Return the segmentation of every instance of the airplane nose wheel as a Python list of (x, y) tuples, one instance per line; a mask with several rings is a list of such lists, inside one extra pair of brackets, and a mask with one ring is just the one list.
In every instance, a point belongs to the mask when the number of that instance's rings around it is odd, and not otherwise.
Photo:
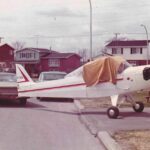
[(109, 118), (111, 118), (116, 119), (119, 115), (119, 109), (116, 107), (113, 106), (111, 107), (107, 110), (107, 114)]
[(136, 102), (134, 106), (133, 104), (133, 108), (135, 112), (142, 112), (144, 109), (144, 104), (141, 102)]

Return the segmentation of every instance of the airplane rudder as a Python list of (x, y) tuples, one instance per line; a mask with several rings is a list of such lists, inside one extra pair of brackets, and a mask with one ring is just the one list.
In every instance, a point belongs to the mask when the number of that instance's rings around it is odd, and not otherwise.
[(33, 81), (27, 72), (22, 65), (18, 64), (16, 64), (16, 73), (17, 79), (17, 83), (22, 83), (33, 82)]

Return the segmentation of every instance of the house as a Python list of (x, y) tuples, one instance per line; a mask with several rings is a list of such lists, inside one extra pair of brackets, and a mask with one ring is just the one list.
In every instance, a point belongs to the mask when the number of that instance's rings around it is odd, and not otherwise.
[[(127, 61), (133, 65), (142, 65), (146, 64), (147, 58), (148, 58), (147, 53), (147, 40), (129, 40), (125, 41), (115, 40), (116, 41), (112, 41), (105, 46), (106, 48), (106, 52), (109, 54), (116, 55), (120, 55), (126, 59)], [(149, 40), (148, 42), (150, 42)], [(149, 62), (150, 64), (150, 61)]]
[(74, 53), (50, 53), (50, 54), (44, 57), (43, 57), (41, 62), (43, 70), (46, 71), (63, 71), (67, 73), (68, 73), (74, 70), (80, 66), (80, 58), (82, 58), (78, 55)]
[(5, 71), (14, 72), (15, 70), (14, 55), (14, 48), (7, 44), (4, 44), (0, 46), (0, 71)]
[(38, 73), (37, 74), (42, 71), (42, 68), (40, 68), (41, 64), (40, 65), (41, 61), (41, 58), (49, 54), (50, 53), (54, 52), (49, 50), (50, 49), (36, 48), (25, 48), (17, 51), (16, 50), (15, 59), (16, 63), (19, 63), (23, 65), (30, 75), (34, 74)]
[(27, 48), (20, 50), (16, 51), (15, 58), (16, 63), (20, 63), (20, 64), (24, 65), (24, 66), (30, 75), (34, 75), (34, 74), (38, 75), (43, 71), (63, 71), (68, 73), (69, 72), (75, 69), (80, 66), (80, 56), (74, 53), (59, 53), (59, 52), (47, 49), (39, 48)]

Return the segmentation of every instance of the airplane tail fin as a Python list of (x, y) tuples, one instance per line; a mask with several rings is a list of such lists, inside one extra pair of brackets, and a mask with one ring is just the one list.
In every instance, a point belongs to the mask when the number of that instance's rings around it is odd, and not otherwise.
[(19, 88), (24, 85), (28, 85), (26, 84), (31, 83), (29, 84), (34, 83), (33, 81), (27, 72), (22, 65), (18, 64), (16, 64), (16, 70), (17, 82), (19, 86), (18, 85)]

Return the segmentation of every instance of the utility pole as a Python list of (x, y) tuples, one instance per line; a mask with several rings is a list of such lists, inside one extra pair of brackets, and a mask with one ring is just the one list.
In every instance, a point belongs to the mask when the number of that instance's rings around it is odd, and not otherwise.
[(117, 42), (118, 35), (121, 33), (114, 33), (116, 38), (115, 38)]
[(113, 33), (115, 34), (116, 45), (117, 47), (118, 35), (121, 33)]
[(35, 35), (36, 41), (36, 48), (38, 48), (39, 39), (39, 35)]
[(89, 0), (90, 8), (90, 60), (94, 59), (93, 58), (92, 53), (92, 5), (91, 0)]
[(115, 39), (116, 43), (115, 41), (116, 45), (115, 43), (116, 48), (116, 52), (118, 48), (117, 49), (118, 43), (118, 35), (121, 33), (114, 33), (115, 35)]
[(148, 35), (148, 31), (146, 26), (142, 24), (140, 25), (145, 29), (147, 41), (147, 59), (146, 63), (148, 66), (149, 62), (149, 40), (147, 39), (149, 39)]
[(2, 40), (3, 39), (5, 38), (1, 37), (0, 37), (0, 44)]

